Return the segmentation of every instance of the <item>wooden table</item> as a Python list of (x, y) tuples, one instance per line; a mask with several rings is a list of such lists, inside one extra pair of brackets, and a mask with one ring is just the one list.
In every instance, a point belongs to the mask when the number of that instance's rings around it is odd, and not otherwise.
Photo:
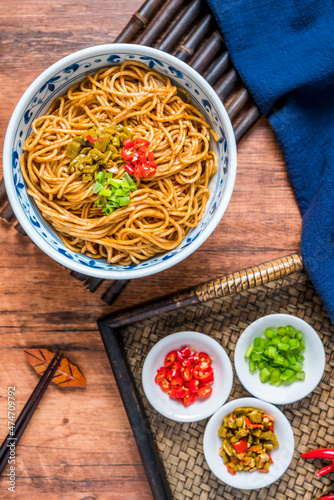
[[(299, 249), (301, 218), (289, 183), (282, 156), (267, 120), (262, 118), (239, 146), (238, 171), (234, 192), (227, 211), (215, 232), (197, 252), (173, 268), (154, 276), (133, 281), (111, 309), (100, 300), (101, 293), (92, 294), (33, 244), (14, 230), (12, 225), (0, 224), (1, 241), (0, 322), (1, 342), (0, 367), (0, 426), (2, 439), (7, 433), (7, 387), (16, 385), (17, 414), (36, 384), (37, 376), (24, 360), (23, 348), (34, 346), (57, 346), (79, 365), (88, 380), (85, 390), (61, 390), (51, 386), (17, 448), (16, 467), (16, 499), (147, 500), (152, 498), (146, 477), (96, 325), (96, 318), (118, 308), (126, 306), (195, 284), (202, 281), (291, 253)], [(1, 0), (2, 51), (1, 56), (0, 140), (2, 146), (7, 125), (16, 104), (27, 87), (42, 71), (62, 57), (88, 46), (111, 42), (141, 3), (141, 0), (95, 1), (37, 0), (12, 2)], [(13, 498), (5, 479), (0, 482), (1, 499)]]

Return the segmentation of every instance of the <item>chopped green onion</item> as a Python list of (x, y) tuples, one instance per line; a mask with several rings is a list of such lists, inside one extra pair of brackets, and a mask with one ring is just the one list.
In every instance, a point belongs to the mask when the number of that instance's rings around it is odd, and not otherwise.
[(301, 353), (305, 348), (304, 338), (302, 332), (297, 330), (291, 326), (285, 327), (267, 328), (264, 333), (264, 337), (255, 337), (252, 345), (248, 345), (244, 358), (249, 359), (249, 369), (252, 373), (259, 370), (259, 376), (262, 383), (269, 382), (272, 386), (289, 385), (296, 381), (301, 381), (305, 380), (305, 373), (303, 370), (303, 362), (305, 358)]
[(103, 188), (103, 189), (99, 191), (99, 193), (101, 196), (105, 196), (108, 197), (112, 195), (112, 194), (111, 190)]
[(247, 350), (245, 356), (247, 358), (249, 358), (253, 350), (253, 346), (250, 345)]

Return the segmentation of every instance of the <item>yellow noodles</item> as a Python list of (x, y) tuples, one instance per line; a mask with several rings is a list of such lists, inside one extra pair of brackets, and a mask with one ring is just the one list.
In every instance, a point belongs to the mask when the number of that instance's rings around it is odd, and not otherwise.
[[(203, 215), (209, 196), (208, 183), (217, 168), (217, 154), (209, 150), (210, 128), (199, 110), (182, 100), (168, 78), (157, 73), (141, 63), (128, 61), (119, 66), (102, 69), (71, 88), (66, 95), (56, 99), (46, 114), (32, 122), (33, 134), (23, 143), (25, 152), (21, 158), (21, 167), (28, 189), (46, 220), (52, 224), (62, 241), (71, 251), (83, 253), (93, 258), (105, 258), (110, 263), (125, 265), (136, 264), (159, 253), (172, 250), (180, 244), (189, 230), (197, 226)], [(78, 173), (70, 173), (68, 167), (71, 160), (65, 155), (65, 147), (73, 138), (92, 127), (104, 128), (119, 124), (133, 127), (134, 138), (141, 137), (150, 141), (149, 151), (153, 151), (157, 169), (156, 176), (149, 178), (136, 179), (138, 190), (131, 193), (131, 201), (128, 206), (117, 209), (106, 217), (94, 203), (100, 196), (93, 193), (94, 181), (83, 183)], [(126, 173), (121, 165), (115, 174), (115, 178), (120, 178)]]

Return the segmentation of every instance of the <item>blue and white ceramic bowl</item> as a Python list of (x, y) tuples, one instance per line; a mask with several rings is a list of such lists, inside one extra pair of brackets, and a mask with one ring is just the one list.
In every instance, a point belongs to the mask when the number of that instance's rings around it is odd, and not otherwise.
[[(108, 279), (130, 279), (150, 275), (166, 269), (181, 261), (197, 249), (210, 235), (221, 219), (228, 205), (233, 189), (236, 173), (236, 147), (233, 130), (224, 106), (210, 85), (195, 71), (185, 63), (164, 52), (147, 47), (129, 44), (110, 44), (87, 48), (61, 59), (41, 74), (26, 91), (16, 107), (9, 124), (5, 140), (3, 161), (5, 183), (10, 203), (21, 225), (36, 245), (56, 261), (69, 268), (83, 274)], [(22, 145), (31, 132), (31, 124), (35, 118), (45, 113), (54, 99), (63, 94), (73, 85), (84, 78), (86, 73), (94, 73), (100, 68), (121, 63), (126, 60), (136, 60), (144, 63), (170, 78), (174, 84), (187, 90), (193, 102), (202, 112), (219, 138), (219, 143), (212, 142), (212, 148), (217, 150), (219, 158), (218, 172), (210, 182), (211, 195), (204, 215), (197, 227), (193, 229), (176, 249), (143, 262), (136, 266), (123, 266), (111, 265), (100, 259), (95, 260), (79, 253), (74, 253), (67, 249), (51, 226), (46, 222), (27, 192), (20, 168), (19, 159), (22, 153)]]

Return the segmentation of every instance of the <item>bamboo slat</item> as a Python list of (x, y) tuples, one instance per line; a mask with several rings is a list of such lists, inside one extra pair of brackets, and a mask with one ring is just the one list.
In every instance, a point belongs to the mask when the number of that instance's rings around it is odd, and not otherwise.
[(286, 257), (264, 263), (258, 266), (254, 266), (238, 272), (206, 282), (202, 284), (177, 293), (173, 295), (164, 297), (152, 302), (140, 305), (130, 309), (124, 309), (105, 317), (100, 321), (113, 329), (122, 328), (131, 323), (149, 318), (155, 315), (170, 312), (176, 309), (203, 302), (249, 289), (278, 279), (303, 269), (303, 262), (301, 254), (293, 254)]

